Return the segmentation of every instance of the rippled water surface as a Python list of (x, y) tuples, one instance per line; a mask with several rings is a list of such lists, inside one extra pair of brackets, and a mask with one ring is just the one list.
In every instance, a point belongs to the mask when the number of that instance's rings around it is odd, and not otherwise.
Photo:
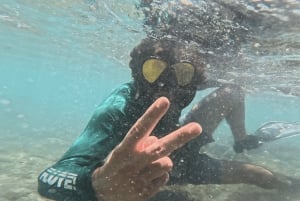
[[(0, 196), (3, 201), (21, 201), (44, 200), (36, 194), (36, 184), (37, 176), (42, 169), (56, 161), (85, 126), (97, 104), (117, 86), (130, 79), (128, 64), (130, 50), (151, 31), (156, 35), (155, 26), (144, 26), (144, 13), (137, 0), (108, 1), (100, 0), (69, 0), (53, 1), (31, 0), (1, 0), (0, 7), (0, 162)], [(232, 11), (246, 17), (241, 20), (237, 20), (231, 30), (239, 30), (246, 27), (244, 35), (237, 31), (235, 36), (246, 39), (235, 42), (227, 38), (228, 45), (222, 47), (206, 46), (203, 50), (210, 56), (208, 70), (210, 76), (221, 81), (238, 83), (247, 90), (246, 109), (247, 128), (250, 133), (266, 121), (300, 121), (300, 1), (296, 0), (275, 1), (269, 0), (236, 1), (232, 0), (222, 1), (205, 1), (195, 0), (191, 2), (201, 10), (203, 5), (209, 4), (213, 7), (205, 7), (207, 11), (226, 7), (228, 20), (233, 16)], [(266, 166), (278, 172), (300, 177), (299, 149), (300, 138), (286, 139), (266, 145), (261, 149), (237, 157), (232, 151), (227, 126), (223, 125), (217, 130), (216, 145), (210, 150), (219, 157), (232, 158), (249, 161)], [(269, 200), (282, 201), (287, 200), (300, 201), (299, 195), (280, 194), (276, 192), (263, 190), (250, 186), (238, 185), (236, 186), (188, 186), (187, 189), (199, 200)], [(162, 23), (168, 18), (170, 7), (175, 12), (181, 9), (177, 1), (165, 1), (156, 5), (159, 12), (166, 17), (159, 19)], [(226, 19), (217, 17), (213, 19)], [(212, 22), (218, 24), (217, 20)], [(213, 31), (209, 35), (213, 36)]]

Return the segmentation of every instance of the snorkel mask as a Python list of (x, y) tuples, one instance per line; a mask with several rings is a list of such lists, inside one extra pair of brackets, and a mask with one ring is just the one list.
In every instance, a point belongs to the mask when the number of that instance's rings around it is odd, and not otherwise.
[(165, 93), (167, 98), (170, 91), (173, 94), (169, 96), (174, 97), (171, 101), (176, 102), (182, 106), (179, 107), (186, 107), (194, 97), (197, 89), (197, 84), (204, 79), (204, 68), (201, 62), (201, 55), (197, 52), (195, 48), (191, 48), (190, 44), (166, 38), (167, 39), (156, 39), (146, 38), (131, 52), (130, 68), (132, 69), (132, 75), (135, 84), (141, 96), (147, 96), (152, 99), (157, 98), (153, 95), (160, 91), (163, 96)]
[(163, 75), (164, 74), (165, 79), (175, 79), (176, 81), (176, 85), (183, 87), (188, 85), (191, 84), (195, 75), (195, 67), (189, 62), (181, 62), (170, 65), (165, 61), (161, 59), (157, 58), (149, 58), (143, 63), (142, 68), (142, 74), (145, 80), (151, 84), (156, 84), (156, 83)]

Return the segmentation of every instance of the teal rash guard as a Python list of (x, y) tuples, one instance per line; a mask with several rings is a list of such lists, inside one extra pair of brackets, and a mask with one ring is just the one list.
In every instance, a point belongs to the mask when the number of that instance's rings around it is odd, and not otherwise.
[[(43, 171), (39, 176), (38, 181), (38, 191), (42, 196), (59, 201), (96, 201), (95, 195), (91, 183), (91, 176), (94, 170), (102, 165), (107, 155), (113, 150), (116, 145), (120, 143), (128, 131), (136, 121), (146, 110), (151, 104), (149, 97), (137, 100), (136, 95), (137, 90), (132, 82), (123, 85), (117, 89), (101, 104), (97, 108), (88, 124), (82, 133), (75, 141), (61, 159), (52, 166)], [(176, 128), (181, 111), (178, 109), (172, 115), (173, 118), (168, 120), (168, 125), (159, 124), (156, 128), (154, 133), (160, 136), (168, 133)]]

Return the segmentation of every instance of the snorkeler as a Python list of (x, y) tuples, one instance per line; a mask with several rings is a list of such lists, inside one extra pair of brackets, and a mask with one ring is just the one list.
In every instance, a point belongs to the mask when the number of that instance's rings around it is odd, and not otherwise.
[[(236, 142), (247, 141), (250, 135), (246, 135), (244, 121), (244, 93), (239, 87), (231, 85), (221, 86), (197, 104), (180, 123), (179, 120), (182, 110), (191, 103), (198, 88), (206, 85), (205, 68), (205, 60), (193, 44), (169, 38), (161, 39), (145, 38), (131, 53), (130, 67), (132, 72), (133, 81), (125, 84), (118, 88), (105, 100), (100, 104), (86, 127), (82, 133), (58, 162), (41, 173), (38, 179), (38, 190), (41, 195), (54, 200), (90, 201), (128, 201), (163, 200), (167, 201), (182, 200), (190, 200), (183, 195), (173, 192), (162, 191), (156, 194), (165, 183), (172, 184), (232, 184), (243, 183), (256, 185), (268, 189), (283, 189), (293, 187), (293, 179), (282, 175), (278, 176), (273, 172), (257, 165), (234, 161), (217, 160), (205, 154), (199, 154), (199, 150), (203, 145), (213, 141), (212, 133), (224, 118), (230, 126)], [(260, 145), (255, 141), (250, 140), (252, 144), (241, 148), (249, 149)], [(203, 133), (199, 136), (201, 129), (195, 121), (201, 123)], [(154, 102), (153, 107), (148, 108)]]

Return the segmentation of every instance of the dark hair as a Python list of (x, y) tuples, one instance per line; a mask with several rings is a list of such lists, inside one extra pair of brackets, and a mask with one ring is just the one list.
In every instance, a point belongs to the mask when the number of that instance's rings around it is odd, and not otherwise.
[(160, 39), (146, 38), (141, 41), (141, 43), (134, 48), (130, 54), (131, 58), (129, 65), (132, 71), (132, 76), (134, 80), (140, 80), (142, 76), (141, 71), (142, 65), (145, 60), (151, 57), (158, 57), (172, 64), (177, 62), (184, 61), (188, 61), (195, 65), (196, 69), (196, 84), (201, 84), (205, 79), (204, 73), (205, 69), (204, 67), (205, 63), (205, 59), (203, 55), (199, 52), (196, 44), (189, 43), (184, 41), (180, 41), (173, 38), (164, 38)]

